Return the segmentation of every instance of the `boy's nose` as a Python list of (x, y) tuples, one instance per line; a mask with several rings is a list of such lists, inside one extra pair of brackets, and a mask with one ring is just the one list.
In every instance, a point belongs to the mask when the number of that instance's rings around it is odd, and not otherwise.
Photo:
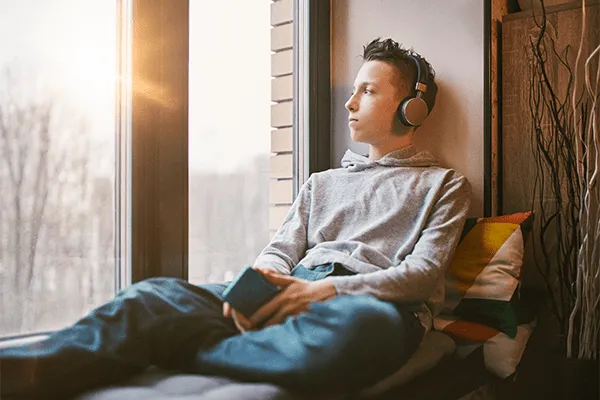
[(352, 98), (350, 98), (345, 104), (345, 108), (349, 111), (356, 111), (356, 105)]

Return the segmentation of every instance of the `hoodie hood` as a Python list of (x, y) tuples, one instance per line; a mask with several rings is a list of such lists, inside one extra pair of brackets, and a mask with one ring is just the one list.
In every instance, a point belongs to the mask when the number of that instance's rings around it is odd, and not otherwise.
[(341, 161), (342, 167), (347, 169), (352, 172), (358, 172), (375, 166), (396, 167), (423, 167), (438, 166), (438, 162), (430, 152), (424, 151), (417, 152), (413, 144), (390, 153), (378, 160), (372, 160), (365, 156), (355, 153), (350, 150), (347, 150)]

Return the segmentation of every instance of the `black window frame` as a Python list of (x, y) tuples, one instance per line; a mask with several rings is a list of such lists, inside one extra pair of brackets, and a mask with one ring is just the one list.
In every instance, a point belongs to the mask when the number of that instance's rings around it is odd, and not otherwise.
[(188, 275), (188, 122), (189, 0), (133, 0), (132, 47), (132, 89), (131, 204), (131, 283), (154, 277), (163, 276), (187, 279)]
[(296, 197), (301, 186), (312, 173), (325, 170), (331, 168), (331, 68), (331, 2), (324, 0), (294, 0), (294, 33), (293, 56), (294, 71), (293, 120), (294, 157), (293, 197)]

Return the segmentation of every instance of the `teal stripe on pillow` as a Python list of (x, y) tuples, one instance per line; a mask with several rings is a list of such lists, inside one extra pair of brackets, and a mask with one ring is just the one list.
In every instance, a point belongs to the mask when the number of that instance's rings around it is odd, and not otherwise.
[(513, 339), (517, 333), (517, 316), (513, 304), (509, 301), (503, 301), (499, 300), (463, 298), (454, 311), (454, 315), (458, 316), (463, 319), (468, 321), (480, 323), (496, 329), (504, 333)]

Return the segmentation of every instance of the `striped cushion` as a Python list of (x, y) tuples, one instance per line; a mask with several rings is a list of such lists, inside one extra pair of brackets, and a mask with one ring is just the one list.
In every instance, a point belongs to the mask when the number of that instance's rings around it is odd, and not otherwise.
[[(517, 327), (520, 322), (520, 312), (518, 298), (518, 290), (524, 251), (525, 242), (532, 227), (533, 216), (532, 211), (488, 218), (467, 218), (459, 244), (446, 274), (446, 297), (442, 314), (459, 320), (463, 330), (472, 334), (474, 340), (481, 337), (485, 327), (504, 333), (513, 339), (517, 333)], [(479, 324), (482, 328), (467, 330), (468, 322)]]
[(484, 361), (488, 370), (503, 379), (515, 372), (535, 323), (533, 316), (519, 301), (519, 290), (525, 243), (533, 225), (533, 212), (526, 212), (487, 218), (467, 218), (460, 240), (446, 274), (446, 297), (442, 313), (434, 318), (434, 329), (446, 333), (455, 339), (458, 346), (455, 355), (459, 357), (465, 356), (478, 347), (483, 346)]

